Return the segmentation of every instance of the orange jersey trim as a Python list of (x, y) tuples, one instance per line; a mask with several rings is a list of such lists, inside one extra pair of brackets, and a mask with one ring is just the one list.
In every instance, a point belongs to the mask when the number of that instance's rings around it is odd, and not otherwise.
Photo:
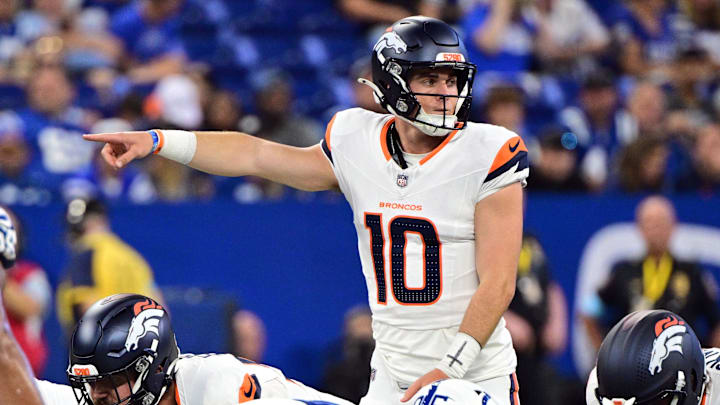
[(338, 113), (335, 113), (329, 122), (326, 128), (325, 136), (325, 140), (328, 150), (331, 150), (330, 139), (332, 127), (336, 118)]
[(176, 405), (182, 405), (181, 403), (180, 396), (177, 383), (175, 385), (175, 397)]
[(391, 124), (395, 122), (395, 116), (389, 120), (389, 121), (385, 123), (381, 131), (380, 138), (381, 148), (385, 157), (387, 161), (391, 160), (391, 155), (388, 149), (387, 144), (387, 133)]
[(426, 156), (419, 161), (420, 166), (421, 165), (425, 163), (434, 156), (450, 142), (452, 138), (456, 135), (459, 130), (460, 129), (457, 129), (449, 134), (443, 141), (440, 145), (439, 145), (432, 151)]
[(257, 387), (251, 375), (249, 374), (245, 374), (243, 382), (239, 390), (238, 403), (242, 403), (250, 401), (256, 399)]
[(497, 153), (493, 162), (488, 172), (491, 173), (495, 170), (502, 166), (516, 156), (521, 151), (527, 152), (527, 149), (523, 141), (520, 136), (515, 136), (508, 140), (500, 149)]
[(514, 390), (511, 394), (512, 404), (515, 405), (520, 405), (519, 395), (519, 391), (520, 389), (516, 374), (512, 373), (511, 377), (514, 384)]
[[(376, 284), (378, 293), (377, 296), (377, 304), (382, 305), (387, 305), (388, 296), (387, 287), (387, 275), (385, 269), (385, 251), (386, 241), (383, 229), (382, 213), (378, 213), (364, 212), (364, 220), (365, 227), (369, 232), (369, 244), (374, 273), (375, 273)], [(382, 270), (383, 274), (382, 284), (377, 275), (379, 269), (376, 268), (375, 259), (373, 252), (373, 231), (371, 227), (367, 225), (367, 216), (369, 215), (379, 216), (379, 223), (380, 235), (383, 245), (383, 249), (381, 253), (383, 260), (383, 266)], [(380, 293), (381, 287), (385, 294), (385, 302), (380, 301)]]

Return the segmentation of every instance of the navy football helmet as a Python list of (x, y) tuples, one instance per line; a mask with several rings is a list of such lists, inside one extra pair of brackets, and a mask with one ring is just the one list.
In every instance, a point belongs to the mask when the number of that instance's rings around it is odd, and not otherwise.
[(18, 246), (18, 239), (16, 230), (13, 221), (13, 217), (2, 207), (0, 207), (0, 263), (2, 266), (0, 270), (9, 269), (14, 266), (17, 254)]
[[(362, 78), (357, 81), (371, 87), (376, 101), (389, 112), (410, 122), (426, 134), (434, 136), (443, 136), (464, 125), (468, 119), (472, 97), (472, 85), (476, 66), (468, 61), (467, 52), (458, 34), (446, 23), (438, 19), (421, 16), (415, 16), (402, 19), (394, 23), (380, 38), (375, 45), (372, 54), (372, 82)], [(409, 84), (412, 73), (418, 69), (450, 67), (457, 77), (458, 95), (447, 95), (423, 93), (415, 93), (410, 90)], [(416, 96), (441, 96), (445, 104), (451, 98), (457, 98), (457, 103), (453, 114), (427, 114), (421, 107)]]
[[(171, 382), (174, 365), (179, 353), (169, 316), (165, 309), (152, 299), (141, 295), (117, 294), (103, 299), (92, 305), (79, 321), (72, 336), (70, 351), (70, 359), (67, 373), (79, 403), (93, 404), (92, 398), (93, 388), (110, 392), (109, 397), (115, 400), (115, 404), (140, 405), (156, 405)], [(128, 395), (121, 394), (118, 389), (126, 383), (130, 389)]]
[(698, 405), (706, 382), (704, 357), (699, 341), (691, 327), (680, 317), (672, 312), (664, 310), (652, 310), (631, 313), (614, 326), (605, 338), (598, 353), (597, 366), (598, 387), (595, 394), (601, 405)]

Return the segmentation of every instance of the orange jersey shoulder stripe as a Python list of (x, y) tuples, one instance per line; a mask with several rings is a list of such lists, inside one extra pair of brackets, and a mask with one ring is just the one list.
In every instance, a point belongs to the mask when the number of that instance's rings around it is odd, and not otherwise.
[(459, 130), (459, 129), (451, 132), (443, 141), (443, 142), (427, 155), (419, 161), (420, 166), (421, 165), (425, 163), (434, 156), (450, 142), (452, 138), (456, 135)]
[(385, 157), (388, 162), (391, 158), (391, 155), (388, 149), (387, 142), (387, 133), (391, 124), (395, 122), (395, 117), (393, 117), (385, 123), (382, 129), (380, 136), (380, 141), (382, 150)]
[(175, 397), (176, 405), (182, 405), (180, 398), (179, 389), (177, 383), (175, 385)]
[(491, 173), (505, 164), (515, 157), (516, 155), (522, 151), (527, 152), (527, 149), (521, 137), (519, 136), (515, 136), (508, 140), (500, 149), (497, 153), (493, 162), (488, 172)]
[(328, 150), (331, 150), (330, 139), (332, 127), (336, 118), (338, 113), (335, 113), (329, 122), (326, 128), (325, 136), (325, 140)]

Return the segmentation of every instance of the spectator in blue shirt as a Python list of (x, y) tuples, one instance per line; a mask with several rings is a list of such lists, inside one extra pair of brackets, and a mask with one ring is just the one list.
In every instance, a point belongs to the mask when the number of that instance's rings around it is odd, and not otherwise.
[(618, 94), (613, 76), (607, 71), (599, 70), (587, 76), (582, 85), (578, 99), (578, 104), (569, 106), (563, 109), (558, 116), (558, 121), (574, 135), (576, 140), (582, 176), (591, 189), (598, 190), (602, 189), (606, 183), (611, 166), (613, 157), (621, 145), (628, 143), (631, 139), (621, 139), (622, 136), (631, 135), (628, 131), (623, 131), (623, 127), (632, 127), (630, 114), (619, 109)]
[(691, 24), (683, 21), (678, 13), (664, 0), (630, 0), (625, 13), (614, 27), (614, 34), (621, 45), (620, 64), (625, 73), (635, 76), (655, 75), (665, 78), (669, 76), (669, 63), (674, 59), (683, 43), (690, 40), (691, 30)]
[(682, 192), (691, 192), (698, 193), (704, 196), (711, 196), (720, 194), (720, 124), (713, 122), (702, 127), (698, 132), (692, 152), (693, 164), (692, 170), (685, 176), (678, 179), (675, 186), (677, 191)]
[(465, 16), (461, 22), (466, 37), (464, 41), (468, 49), (470, 60), (478, 65), (481, 73), (489, 71), (499, 72), (508, 77), (512, 78), (529, 69), (531, 62), (535, 37), (538, 33), (540, 17), (535, 8), (514, 0), (505, 0), (487, 1), (483, 0), (474, 5)]
[(0, 112), (0, 204), (7, 205), (44, 205), (50, 202), (52, 196), (48, 190), (37, 186), (42, 180), (45, 173), (41, 170), (30, 170), (29, 165), (31, 156), (29, 145), (24, 134), (24, 129), (21, 119), (13, 112), (8, 110)]
[(93, 114), (72, 105), (75, 91), (63, 68), (59, 66), (41, 66), (35, 70), (27, 86), (29, 106), (19, 112), (31, 151), (32, 159), (30, 163), (30, 170), (43, 172), (43, 186), (59, 192), (63, 181), (79, 170), (87, 169), (95, 153), (94, 148), (82, 140), (82, 134), (87, 132)]
[(181, 37), (181, 26), (180, 9), (184, 0), (141, 0), (130, 4), (117, 12), (113, 17), (111, 24), (111, 31), (123, 42), (126, 53), (129, 57), (128, 74), (130, 81), (136, 84), (151, 84), (168, 75), (181, 72), (186, 59), (186, 53)]

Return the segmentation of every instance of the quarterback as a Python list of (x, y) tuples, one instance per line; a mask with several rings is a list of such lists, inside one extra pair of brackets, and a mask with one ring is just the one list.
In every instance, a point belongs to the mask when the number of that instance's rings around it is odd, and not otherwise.
[(198, 132), (161, 130), (85, 135), (87, 140), (105, 143), (101, 153), (110, 165), (120, 168), (137, 158), (155, 154), (212, 174), (231, 176), (255, 175), (303, 190), (341, 189), (351, 207), (371, 310), (376, 348), (371, 363), (373, 377), (362, 405), (406, 402), (424, 385), (443, 378), (462, 378), (478, 384), (502, 405), (517, 402), (516, 357), (502, 316), (513, 296), (522, 232), (522, 187), (529, 172), (526, 146), (517, 134), (497, 126), (468, 122), (475, 70), (456, 31), (440, 20), (419, 16), (398, 20), (379, 38), (372, 52), (372, 81), (359, 79), (372, 88), (376, 101), (390, 114), (380, 114), (357, 108), (338, 112), (328, 124), (324, 141), (312, 147), (298, 148), (277, 144), (237, 132)]
[(672, 312), (664, 310), (650, 310), (631, 313), (616, 324), (604, 339), (598, 354), (597, 364), (590, 374), (586, 390), (586, 403), (590, 405), (720, 405), (720, 396), (717, 385), (720, 380), (720, 348), (701, 349), (700, 343), (691, 327), (679, 316)]

